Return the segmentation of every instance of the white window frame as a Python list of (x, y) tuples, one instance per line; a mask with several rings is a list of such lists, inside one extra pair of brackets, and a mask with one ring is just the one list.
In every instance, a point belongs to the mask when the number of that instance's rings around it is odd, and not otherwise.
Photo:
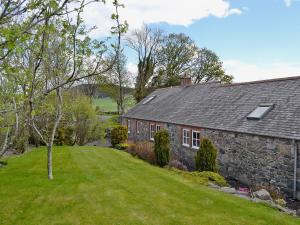
[(160, 124), (156, 124), (156, 132), (160, 131), (161, 129), (161, 125)]
[[(182, 145), (186, 147), (190, 147), (190, 137), (191, 139), (190, 135), (191, 131), (190, 133), (190, 129), (184, 129), (186, 128), (182, 129)], [(189, 133), (188, 134), (188, 136), (185, 136), (185, 132)], [(187, 143), (185, 143), (185, 140), (187, 140)]]
[(136, 130), (137, 134), (140, 134), (140, 121), (136, 121)]
[(131, 124), (130, 118), (129, 120), (128, 118), (127, 123), (128, 134), (130, 134)]
[[(150, 140), (154, 141), (155, 131), (156, 127), (154, 123), (150, 123), (149, 129), (150, 133), (149, 131), (150, 139)], [(153, 131), (152, 129), (153, 126)]]
[[(192, 130), (192, 148), (195, 149), (199, 149), (200, 145), (200, 131), (196, 130)], [(194, 143), (194, 133), (198, 133), (199, 135), (199, 140), (198, 138), (199, 142), (199, 146), (195, 146)]]

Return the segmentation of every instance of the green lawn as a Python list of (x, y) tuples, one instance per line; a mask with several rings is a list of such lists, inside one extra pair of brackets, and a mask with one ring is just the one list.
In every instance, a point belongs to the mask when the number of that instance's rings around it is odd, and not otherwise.
[(213, 190), (195, 183), (178, 174), (168, 170), (152, 166), (125, 153), (120, 151), (95, 147), (57, 147), (54, 152), (54, 180), (50, 181), (46, 179), (46, 150), (35, 150), (22, 156), (9, 158), (8, 165), (0, 170), (0, 224), (8, 225), (29, 224), (94, 224), (164, 224), (230, 224), (251, 224), (255, 225), (264, 224), (270, 225), (283, 224), (300, 224), (300, 220), (284, 214), (263, 205), (254, 203)]

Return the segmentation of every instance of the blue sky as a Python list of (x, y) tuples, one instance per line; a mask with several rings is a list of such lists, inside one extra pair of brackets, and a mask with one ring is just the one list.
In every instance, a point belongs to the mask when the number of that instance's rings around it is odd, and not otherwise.
[[(187, 0), (183, 1), (155, 0), (150, 1), (130, 0), (123, 0), (126, 7), (120, 14), (129, 22), (131, 29), (136, 29), (140, 27), (143, 22), (157, 26), (169, 33), (172, 32), (178, 33), (182, 32), (188, 35), (197, 43), (199, 47), (206, 47), (213, 50), (221, 57), (227, 72), (235, 76), (235, 81), (246, 81), (300, 75), (300, 0)], [(90, 9), (88, 16), (90, 23), (103, 20), (105, 13), (101, 15)], [(129, 60), (128, 68), (134, 72), (136, 60), (135, 56), (130, 52), (128, 52)], [(111, 9), (109, 5), (105, 9), (108, 15)], [(94, 35), (101, 35), (101, 32)]]

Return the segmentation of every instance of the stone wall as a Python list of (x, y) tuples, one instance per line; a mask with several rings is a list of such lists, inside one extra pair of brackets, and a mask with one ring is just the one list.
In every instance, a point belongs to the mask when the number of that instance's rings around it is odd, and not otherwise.
[(221, 174), (226, 177), (232, 177), (240, 181), (249, 185), (255, 185), (259, 184), (264, 185), (272, 184), (277, 186), (284, 192), (292, 197), (293, 191), (294, 165), (294, 152), (293, 143), (291, 140), (267, 137), (237, 133), (212, 130), (208, 129), (202, 129), (201, 135), (210, 138), (216, 146), (218, 150), (218, 161)]
[[(292, 197), (293, 191), (294, 165), (294, 152), (293, 143), (291, 140), (239, 133), (200, 128), (200, 133), (201, 137), (206, 137), (210, 138), (218, 149), (218, 157), (219, 171), (223, 176), (233, 178), (249, 185), (266, 185), (271, 184), (279, 187), (284, 192)], [(182, 146), (182, 139), (181, 135), (182, 126), (173, 124), (166, 124), (162, 126), (170, 132), (171, 154), (187, 166), (191, 170), (195, 170), (195, 157), (197, 150)], [(144, 140), (149, 140), (149, 124), (155, 122), (143, 121), (141, 131), (138, 135), (133, 130), (129, 136), (130, 139), (139, 141)], [(300, 200), (300, 150), (298, 150), (298, 158), (297, 164), (299, 169), (297, 170), (298, 178), (297, 182), (298, 198)], [(132, 129), (134, 129), (136, 122), (135, 120), (130, 120)], [(298, 149), (300, 146), (300, 142), (298, 142)]]

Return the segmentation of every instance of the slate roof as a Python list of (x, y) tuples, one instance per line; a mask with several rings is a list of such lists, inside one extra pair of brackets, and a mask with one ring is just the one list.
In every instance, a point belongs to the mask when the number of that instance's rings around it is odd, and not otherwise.
[[(147, 98), (150, 96), (157, 95), (154, 99), (146, 104), (142, 104), (145, 100), (142, 101), (124, 115), (123, 117), (155, 121), (194, 126), (199, 127), (230, 131), (270, 136), (300, 140), (300, 76), (279, 79), (267, 80), (252, 82), (223, 85), (219, 83), (206, 83), (184, 87), (179, 86), (159, 89), (150, 94)], [(260, 120), (250, 120), (246, 118), (258, 105), (268, 103), (274, 104), (274, 108), (269, 112)]]

